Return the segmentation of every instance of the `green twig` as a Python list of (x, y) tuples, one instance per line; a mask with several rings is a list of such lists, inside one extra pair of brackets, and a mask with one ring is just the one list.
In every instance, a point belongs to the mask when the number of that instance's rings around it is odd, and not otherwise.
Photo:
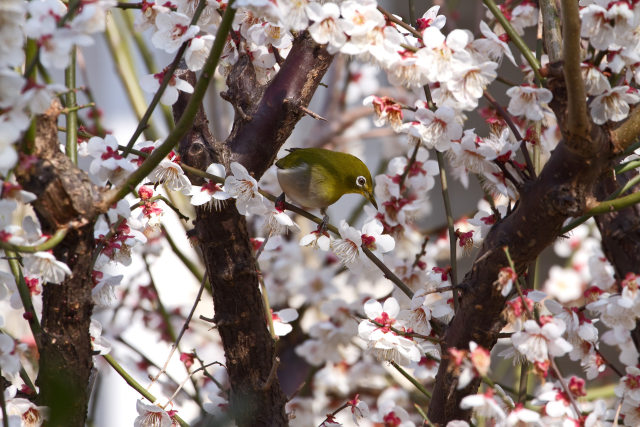
[[(106, 354), (102, 356), (112, 368), (135, 390), (139, 393), (150, 402), (153, 403), (157, 400), (154, 395), (149, 392), (131, 376), (127, 373), (121, 365), (109, 354)], [(189, 427), (189, 424), (182, 420), (178, 415), (174, 415), (172, 418), (178, 422), (182, 427)]]
[(51, 250), (64, 239), (68, 231), (68, 228), (63, 228), (58, 230), (57, 232), (46, 241), (37, 245), (31, 246), (19, 245), (15, 245), (8, 242), (0, 241), (0, 248), (6, 251), (10, 251), (24, 253), (33, 253)]
[(617, 190), (596, 206), (590, 210), (584, 215), (574, 220), (561, 229), (561, 234), (565, 234), (585, 222), (592, 217), (596, 215), (621, 210), (634, 205), (640, 202), (640, 192), (636, 192), (624, 197), (616, 198), (627, 191), (640, 182), (640, 175), (636, 175), (627, 182), (624, 186)]
[[(176, 54), (174, 59), (170, 65), (163, 71), (163, 78), (150, 103), (132, 136), (131, 137), (123, 153), (123, 157), (127, 157), (134, 144), (145, 128), (161, 98), (170, 82), (174, 79), (174, 74), (179, 65), (186, 50), (191, 40), (189, 40), (182, 43)], [(207, 4), (207, 0), (200, 0), (189, 25), (195, 25)], [(219, 34), (216, 34), (216, 41)], [(224, 39), (226, 42), (226, 33)], [(203, 78), (204, 76), (204, 68), (203, 70)], [(203, 90), (205, 92), (206, 86)]]
[[(132, 12), (126, 12), (123, 14), (126, 27), (132, 37), (145, 65), (147, 73), (154, 73), (158, 72), (158, 68), (156, 64), (152, 53), (141, 32), (135, 30), (134, 17)], [(172, 130), (175, 124), (171, 107), (167, 105), (161, 104), (161, 111), (168, 129)]]
[(437, 159), (440, 172), (441, 188), (447, 219), (448, 231), (450, 243), (450, 253), (451, 271), (449, 275), (451, 280), (453, 297), (454, 309), (457, 313), (458, 305), (457, 276), (457, 248), (456, 250), (457, 236), (454, 227), (454, 219), (449, 196), (447, 180), (445, 168), (444, 157), (442, 153), (436, 150)]
[(409, 374), (401, 367), (395, 362), (391, 360), (390, 364), (403, 376), (416, 387), (416, 389), (426, 396), (429, 400), (432, 397), (431, 393), (426, 390), (423, 385), (419, 383), (416, 379)]
[(77, 114), (76, 83), (76, 62), (77, 50), (75, 45), (71, 48), (70, 59), (70, 64), (65, 70), (65, 84), (69, 90), (65, 96), (66, 118), (66, 129), (67, 127), (65, 153), (74, 165), (77, 165), (77, 138), (78, 118)]
[(139, 168), (131, 174), (124, 184), (112, 192), (110, 202), (115, 203), (127, 195), (131, 189), (135, 188), (173, 149), (186, 133), (192, 128), (193, 120), (199, 108), (207, 88), (214, 75), (217, 66), (235, 15), (236, 9), (232, 7), (233, 0), (230, 0), (225, 11), (209, 56), (202, 70), (201, 76), (198, 80), (193, 93), (179, 121), (163, 143), (157, 147)]
[(38, 348), (40, 348), (40, 341), (42, 333), (42, 329), (32, 302), (30, 291), (26, 283), (19, 263), (17, 259), (17, 253), (10, 251), (4, 251), (7, 256), (10, 268), (15, 280), (21, 301), (23, 305), (28, 323)]
[(510, 39), (523, 55), (531, 67), (535, 76), (539, 83), (543, 83), (544, 79), (540, 72), (540, 65), (522, 38), (517, 33), (511, 24), (506, 18), (495, 4), (494, 0), (483, 0), (483, 2), (488, 8), (504, 29)]
[[(122, 35), (123, 33), (117, 25), (116, 15), (114, 14), (112, 19), (107, 19), (106, 24), (105, 39), (114, 62), (116, 70), (125, 89), (125, 93), (136, 116), (140, 120), (144, 114), (146, 102), (144, 95), (139, 85), (137, 76), (129, 46), (126, 40)], [(152, 121), (149, 121), (149, 125), (145, 130), (145, 135), (150, 139), (154, 140), (158, 138), (158, 133)]]

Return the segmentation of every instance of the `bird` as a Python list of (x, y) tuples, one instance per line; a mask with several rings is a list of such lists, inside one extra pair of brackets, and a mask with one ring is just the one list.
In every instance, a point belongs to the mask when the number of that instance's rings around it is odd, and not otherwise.
[(322, 225), (326, 226), (328, 219), (326, 212), (327, 207), (335, 203), (345, 194), (356, 193), (362, 195), (377, 209), (378, 208), (373, 192), (373, 184), (370, 172), (365, 164), (358, 158), (350, 154), (321, 148), (291, 148), (288, 155), (276, 161), (277, 177), (283, 192), (278, 199), (283, 203), (285, 195), (290, 199), (303, 207), (313, 209), (319, 208), (324, 218)]

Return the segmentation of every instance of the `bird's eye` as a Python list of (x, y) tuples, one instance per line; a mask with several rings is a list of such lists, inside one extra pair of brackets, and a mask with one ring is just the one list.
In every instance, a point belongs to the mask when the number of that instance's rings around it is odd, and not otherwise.
[(363, 187), (366, 183), (366, 178), (362, 176), (358, 176), (356, 180), (356, 183), (358, 187)]

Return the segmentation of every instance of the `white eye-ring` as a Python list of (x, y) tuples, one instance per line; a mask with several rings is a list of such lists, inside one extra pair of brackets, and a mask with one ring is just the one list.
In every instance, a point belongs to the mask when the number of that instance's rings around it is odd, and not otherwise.
[(356, 185), (359, 187), (363, 187), (366, 183), (366, 178), (362, 176), (358, 176), (356, 179)]

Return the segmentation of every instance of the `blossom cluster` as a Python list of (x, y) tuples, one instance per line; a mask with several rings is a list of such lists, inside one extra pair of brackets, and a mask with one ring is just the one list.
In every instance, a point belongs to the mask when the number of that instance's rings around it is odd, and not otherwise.
[[(463, 399), (460, 408), (473, 410), (474, 419), (497, 425), (564, 425), (569, 420), (591, 426), (613, 422), (617, 405), (625, 426), (640, 424), (640, 372), (636, 366), (639, 355), (632, 336), (640, 316), (639, 272), (627, 272), (618, 280), (599, 246), (599, 237), (591, 225), (582, 225), (553, 247), (558, 257), (568, 258), (565, 266), (552, 266), (541, 290), (526, 292), (512, 266), (504, 265), (493, 285), (508, 300), (503, 314), (507, 323), (494, 354), (472, 341), (467, 348), (440, 348), (444, 328), (454, 316), (457, 294), (451, 263), (469, 254), (511, 210), (524, 181), (534, 173), (526, 155), (535, 151), (543, 164), (560, 140), (552, 93), (539, 78), (548, 61), (543, 54), (536, 64), (515, 59), (507, 31), (491, 13), (473, 31), (448, 28), (438, 6), (430, 8), (412, 26), (378, 7), (375, 0), (314, 1), (270, 0), (205, 1), (201, 6), (191, 0), (141, 1), (134, 26), (158, 51), (173, 55), (182, 50), (189, 71), (202, 71), (213, 48), (225, 9), (237, 8), (231, 34), (225, 37), (217, 74), (225, 77), (243, 54), (251, 61), (258, 84), (268, 85), (290, 53), (295, 36), (305, 31), (331, 54), (350, 55), (347, 106), (370, 106), (375, 127), (388, 127), (397, 138), (384, 151), (386, 166), (374, 179), (378, 208), (363, 207), (359, 227), (339, 217), (338, 233), (312, 227), (266, 196), (281, 193), (273, 166), (258, 182), (241, 163), (210, 164), (195, 186), (175, 151), (166, 156), (134, 191), (96, 219), (93, 230), (97, 250), (93, 268), (92, 297), (98, 313), (116, 313), (124, 307), (163, 340), (173, 342), (171, 320), (184, 320), (179, 308), (170, 313), (162, 304), (149, 264), (170, 247), (160, 226), (168, 221), (167, 195), (186, 201), (178, 211), (214, 212), (232, 206), (249, 221), (265, 291), (272, 309), (265, 321), (277, 338), (298, 331), (292, 354), (311, 367), (309, 393), (291, 399), (287, 406), (292, 425), (361, 423), (412, 426), (422, 421), (414, 410), (412, 389), (393, 385), (404, 373), (425, 386), (434, 383), (442, 359), (449, 358), (459, 389), (484, 381), (488, 387)], [(0, 270), (0, 300), (9, 325), (18, 312), (29, 321), (19, 289), (22, 278), (39, 317), (44, 286), (60, 286), (73, 272), (49, 250), (33, 250), (53, 237), (45, 234), (31, 206), (37, 196), (20, 188), (12, 174), (14, 168), (29, 168), (34, 159), (17, 148), (35, 115), (44, 114), (68, 88), (37, 78), (37, 67), (60, 70), (70, 66), (73, 49), (90, 47), (97, 33), (104, 32), (108, 13), (119, 4), (114, 0), (80, 1), (75, 9), (59, 0), (9, 0), (0, 3), (0, 239), (5, 257)], [(623, 121), (640, 98), (636, 90), (640, 82), (640, 1), (581, 0), (582, 71), (592, 123), (600, 125)], [(121, 185), (164, 141), (135, 140), (129, 146), (112, 134), (95, 134), (78, 140), (79, 167), (104, 191)], [(446, 159), (452, 175), (467, 188), (476, 176), (488, 193), (472, 214), (453, 223), (460, 250), (450, 254), (449, 234), (440, 228), (430, 240), (419, 223), (431, 212), (437, 179)], [(16, 394), (18, 389), (27, 394), (20, 367), (33, 357), (33, 342), (0, 332), (0, 369), (13, 385), (4, 391), (9, 423), (41, 425), (48, 412)], [(540, 383), (526, 407), (489, 379), (492, 358), (530, 364)], [(620, 363), (626, 369), (610, 399), (586, 400), (586, 382), (578, 375), (564, 377), (557, 368), (560, 359), (579, 366), (587, 380), (598, 380)], [(172, 106), (181, 92), (192, 93), (194, 86), (164, 70), (140, 77), (140, 87), (153, 94), (168, 80), (159, 102)], [(201, 380), (204, 409), (216, 418), (225, 416), (230, 387), (223, 376)], [(499, 7), (517, 35), (538, 24), (538, 9), (534, 1), (507, 1)], [(508, 84), (508, 104), (503, 112), (492, 103), (488, 89), (498, 78), (498, 70), (512, 65), (522, 70), (522, 84)], [(90, 331), (95, 354), (111, 352), (111, 343), (102, 334), (123, 341), (125, 326), (115, 321), (105, 330), (95, 318)], [(175, 411), (138, 401), (136, 425), (170, 425)], [(493, 106), (479, 111), (489, 130), (484, 134), (467, 125), (484, 97)], [(219, 342), (209, 343), (190, 330), (188, 339), (204, 353), (219, 355)], [(392, 86), (384, 93), (364, 77), (378, 66)], [(608, 362), (601, 350), (606, 346), (618, 350), (618, 359)], [(349, 415), (326, 415), (342, 400)], [(180, 354), (189, 375), (196, 354)], [(30, 43), (39, 48), (37, 57), (24, 53)], [(14, 252), (27, 246), (18, 263)], [(465, 421), (451, 421), (450, 426), (467, 425)], [(389, 278), (407, 287), (395, 288)]]

